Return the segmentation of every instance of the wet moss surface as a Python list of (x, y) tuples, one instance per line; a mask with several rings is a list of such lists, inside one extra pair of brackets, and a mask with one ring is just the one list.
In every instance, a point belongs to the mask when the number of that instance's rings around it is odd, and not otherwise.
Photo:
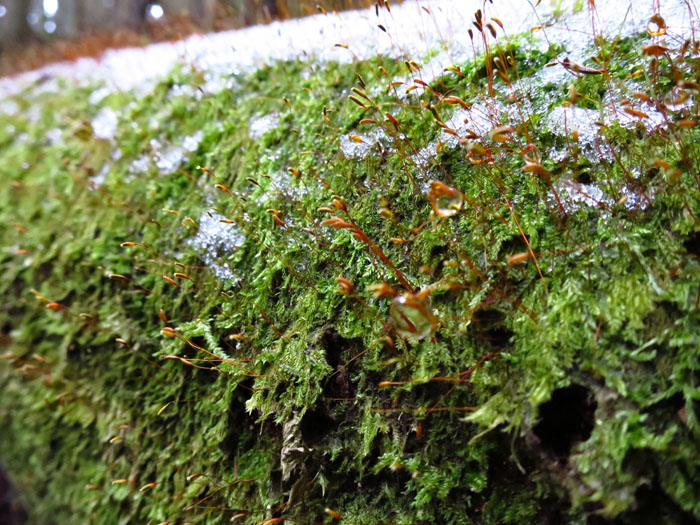
[(0, 191), (2, 222), (0, 409), (0, 455), (34, 523), (225, 523), (235, 518), (252, 524), (279, 517), (290, 523), (332, 522), (338, 512), (346, 523), (691, 523), (700, 518), (699, 371), (700, 204), (697, 41), (664, 42), (647, 34), (626, 40), (598, 41), (578, 68), (562, 61), (562, 48), (544, 46), (534, 34), (501, 39), (484, 55), (429, 78), (428, 63), (381, 57), (353, 64), (284, 62), (229, 79), (234, 87), (212, 95), (201, 92), (202, 74), (182, 66), (147, 94), (112, 93), (96, 101), (95, 89), (37, 84), (12, 100), (19, 111), (0, 115)]

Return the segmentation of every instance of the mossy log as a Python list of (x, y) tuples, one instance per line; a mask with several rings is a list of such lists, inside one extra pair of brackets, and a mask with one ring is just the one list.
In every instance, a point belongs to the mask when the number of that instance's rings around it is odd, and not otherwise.
[(700, 202), (697, 41), (643, 35), (596, 40), (585, 63), (573, 64), (556, 43), (543, 47), (537, 32), (507, 37), (494, 25), (499, 40), (486, 54), (427, 77), (429, 62), (382, 56), (350, 64), (287, 61), (229, 78), (232, 89), (208, 93), (201, 72), (180, 66), (145, 95), (113, 92), (96, 98), (97, 86), (60, 85), (53, 93), (40, 83), (4, 101), (16, 110), (0, 114), (0, 198), (2, 202), (0, 406), (0, 456), (33, 523), (323, 523), (598, 523), (690, 523), (700, 518), (700, 329)]

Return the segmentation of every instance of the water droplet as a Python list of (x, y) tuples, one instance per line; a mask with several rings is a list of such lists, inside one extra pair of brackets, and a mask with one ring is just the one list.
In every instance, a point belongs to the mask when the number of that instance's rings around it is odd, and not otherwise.
[(492, 161), (490, 151), (479, 144), (474, 142), (470, 142), (467, 146), (469, 151), (466, 156), (470, 163), (474, 165), (482, 164), (484, 162), (488, 164)]
[(540, 152), (534, 144), (530, 144), (522, 151), (522, 157), (524, 161), (527, 166), (541, 165), (542, 157)]
[(390, 314), (394, 327), (399, 335), (407, 338), (420, 339), (426, 337), (434, 331), (437, 325), (437, 319), (433, 312), (431, 305), (430, 298), (426, 292), (422, 291), (415, 294), (408, 293), (395, 297), (392, 302), (390, 309)]
[(463, 203), (463, 196), (461, 192), (438, 181), (431, 181), (431, 187), (429, 197), (432, 206), (436, 214), (441, 217), (448, 217), (456, 214), (461, 210)]
[(687, 90), (675, 87), (665, 96), (664, 101), (667, 108), (672, 111), (677, 111), (683, 108), (690, 95)]
[[(525, 163), (524, 171), (528, 173), (535, 173), (544, 176), (548, 176), (549, 174), (546, 169), (541, 165), (542, 157), (540, 152), (533, 144), (529, 144), (522, 152), (522, 156)], [(577, 130), (576, 141), (578, 141), (578, 132)]]
[(652, 16), (649, 21), (647, 27), (647, 31), (650, 37), (659, 36), (666, 34), (666, 24), (662, 16), (657, 13)]

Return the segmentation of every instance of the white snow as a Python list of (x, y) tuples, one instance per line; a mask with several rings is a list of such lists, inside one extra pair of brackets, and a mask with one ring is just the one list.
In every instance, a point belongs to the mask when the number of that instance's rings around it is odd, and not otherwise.
[[(82, 58), (76, 61), (48, 65), (40, 69), (0, 79), (0, 97), (19, 92), (42, 79), (60, 76), (82, 85), (101, 82), (115, 90), (147, 90), (180, 62), (206, 73), (207, 83), (212, 87), (225, 87), (227, 83), (220, 79), (233, 73), (250, 71), (275, 60), (288, 60), (303, 57), (314, 57), (321, 63), (334, 60), (344, 62), (368, 58), (380, 54), (419, 60), (438, 49), (443, 50), (420, 72), (429, 80), (440, 73), (445, 66), (472, 56), (472, 43), (467, 33), (476, 10), (483, 9), (486, 22), (495, 16), (502, 22), (508, 35), (526, 32), (537, 25), (546, 27), (534, 33), (551, 41), (565, 44), (572, 61), (581, 60), (577, 53), (593, 41), (592, 21), (595, 33), (625, 36), (644, 30), (653, 12), (654, 1), (608, 0), (596, 3), (595, 13), (587, 9), (553, 22), (551, 2), (542, 2), (535, 11), (527, 0), (499, 0), (493, 4), (479, 0), (445, 0), (409, 1), (393, 6), (390, 13), (382, 8), (376, 16), (375, 8), (314, 16), (207, 35), (193, 35), (180, 41), (154, 44), (145, 47), (108, 50), (100, 59)], [(691, 14), (698, 20), (696, 9), (682, 0), (661, 0), (661, 13), (666, 21), (670, 37), (690, 34)], [(479, 35), (474, 41), (477, 53), (482, 46)], [(379, 28), (380, 23), (388, 32)]]
[(93, 133), (96, 138), (110, 140), (114, 138), (117, 132), (118, 116), (114, 110), (108, 107), (103, 107), (94, 118), (91, 123), (93, 129)]
[(230, 254), (244, 243), (245, 237), (236, 225), (222, 222), (223, 216), (213, 211), (207, 211), (200, 216), (198, 234), (187, 242), (196, 249), (205, 264), (220, 278), (224, 280), (233, 280), (236, 276), (227, 263), (220, 260)]

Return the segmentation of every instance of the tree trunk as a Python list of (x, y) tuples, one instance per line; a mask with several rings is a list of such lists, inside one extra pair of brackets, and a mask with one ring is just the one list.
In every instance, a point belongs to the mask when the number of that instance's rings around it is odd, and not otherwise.
[(5, 12), (4, 16), (0, 19), (0, 50), (8, 46), (19, 44), (31, 39), (31, 32), (27, 23), (27, 18), (30, 4), (29, 0), (16, 0), (4, 4)]

